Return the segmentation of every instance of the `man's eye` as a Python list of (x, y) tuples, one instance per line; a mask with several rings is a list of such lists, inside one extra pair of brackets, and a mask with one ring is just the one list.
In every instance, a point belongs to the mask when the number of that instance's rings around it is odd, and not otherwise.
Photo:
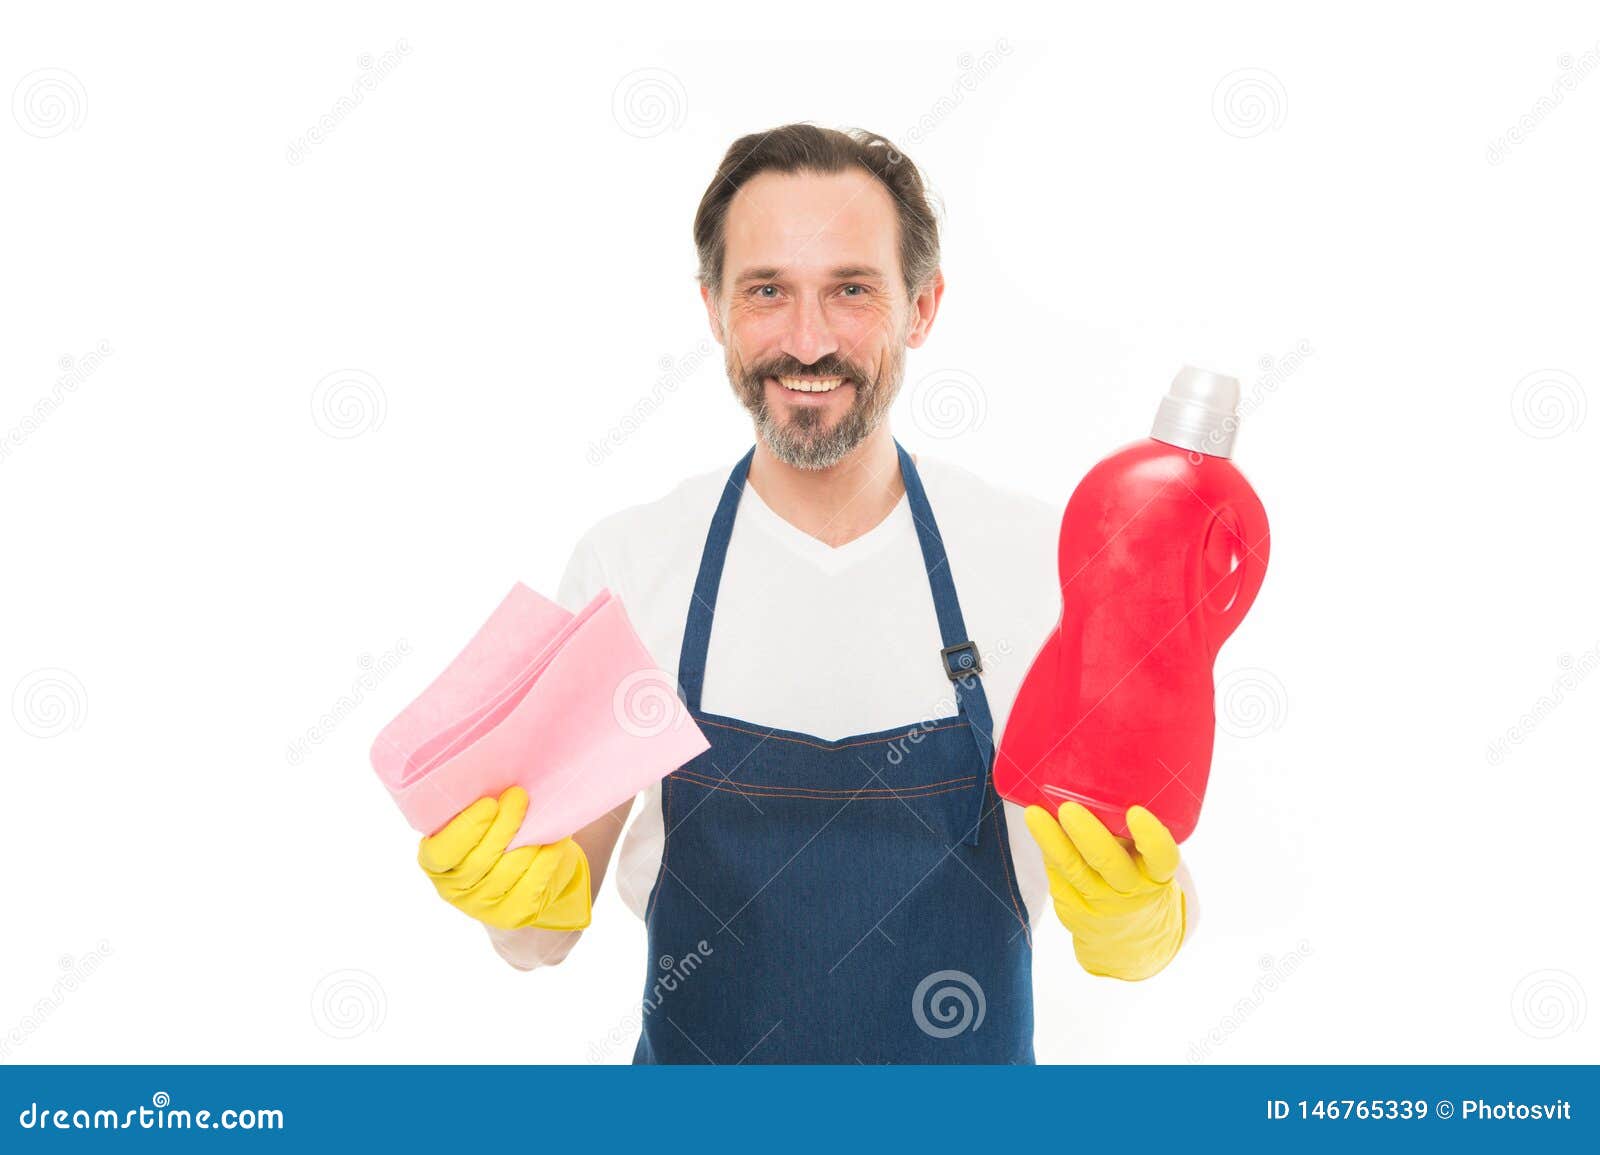
[(770, 284), (765, 284), (756, 287), (754, 290), (755, 295), (767, 299), (771, 299), (777, 295), (778, 290), (777, 286)]
[(847, 295), (857, 297), (867, 295), (868, 289), (866, 286), (858, 284), (848, 284), (843, 287), (841, 291)]

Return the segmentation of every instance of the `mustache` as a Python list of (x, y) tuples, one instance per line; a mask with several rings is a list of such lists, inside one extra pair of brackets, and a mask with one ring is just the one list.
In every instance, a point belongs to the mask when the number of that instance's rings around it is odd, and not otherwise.
[(747, 366), (746, 376), (748, 381), (758, 384), (761, 378), (782, 376), (801, 377), (848, 377), (859, 387), (868, 387), (873, 383), (870, 375), (847, 359), (836, 355), (827, 355), (810, 364), (806, 364), (791, 356), (781, 355)]

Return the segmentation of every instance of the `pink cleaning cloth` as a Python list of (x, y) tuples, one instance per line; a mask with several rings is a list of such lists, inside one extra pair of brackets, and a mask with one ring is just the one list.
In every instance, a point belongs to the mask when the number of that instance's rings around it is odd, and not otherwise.
[(553, 842), (572, 835), (710, 747), (679, 698), (674, 680), (656, 666), (629, 622), (621, 602), (604, 589), (575, 615), (518, 583), (437, 680), (379, 733), (371, 752), (372, 765), (413, 829), (431, 835), (479, 797), (496, 796), (511, 785), (521, 785), (529, 795), (529, 811), (510, 847)]

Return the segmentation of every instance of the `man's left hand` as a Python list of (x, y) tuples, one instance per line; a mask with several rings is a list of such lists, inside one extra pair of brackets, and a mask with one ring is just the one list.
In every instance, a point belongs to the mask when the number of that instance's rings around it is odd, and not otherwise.
[(1055, 911), (1073, 936), (1076, 958), (1089, 973), (1137, 981), (1158, 973), (1176, 955), (1186, 930), (1186, 901), (1183, 891), (1173, 880), (1179, 864), (1179, 850), (1168, 829), (1146, 809), (1135, 805), (1126, 812), (1131, 841), (1115, 838), (1100, 820), (1078, 803), (1065, 802), (1054, 819), (1043, 807), (1029, 806), (1024, 814), (1031, 834), (1043, 850)]

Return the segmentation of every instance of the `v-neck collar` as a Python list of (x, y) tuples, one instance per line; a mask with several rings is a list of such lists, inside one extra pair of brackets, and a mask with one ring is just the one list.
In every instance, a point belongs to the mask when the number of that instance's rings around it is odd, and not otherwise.
[(779, 515), (763, 500), (753, 485), (746, 482), (738, 516), (781, 542), (791, 551), (818, 569), (831, 573), (837, 573), (875, 555), (907, 535), (916, 534), (907, 494), (903, 492), (894, 506), (878, 523), (856, 538), (836, 547), (808, 534)]

